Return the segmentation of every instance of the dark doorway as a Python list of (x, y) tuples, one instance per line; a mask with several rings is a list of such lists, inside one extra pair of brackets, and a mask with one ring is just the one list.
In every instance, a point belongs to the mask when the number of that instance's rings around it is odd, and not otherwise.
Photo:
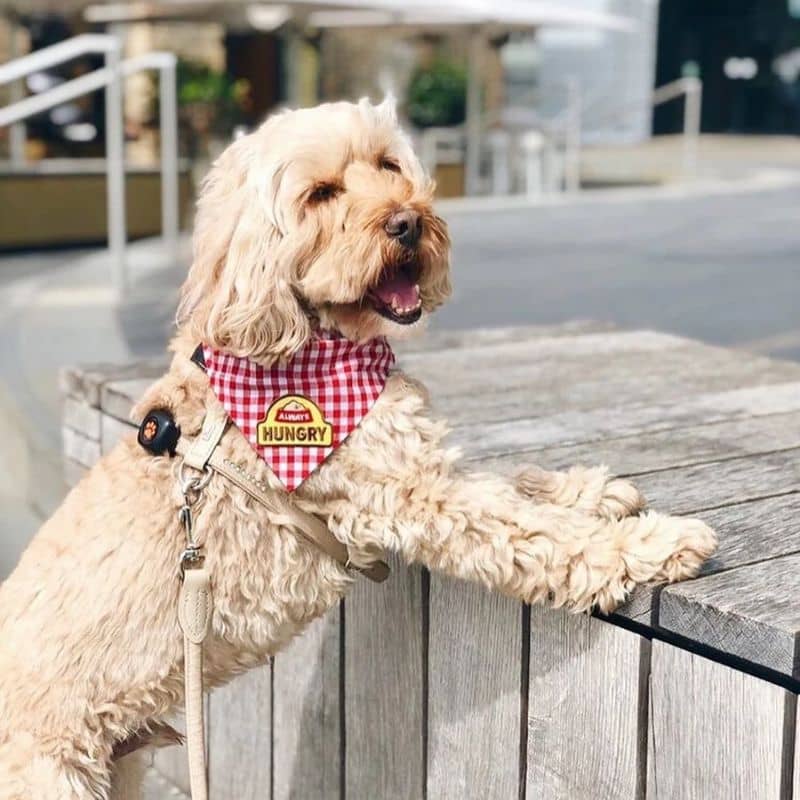
[[(662, 85), (685, 75), (696, 75), (704, 81), (702, 129), (707, 132), (772, 133), (800, 133), (800, 75), (800, 58), (797, 71), (791, 66), (793, 50), (800, 56), (800, 20), (789, 11), (797, 4), (787, 0), (662, 0), (660, 4), (657, 58), (657, 85)], [(681, 130), (682, 112), (680, 101), (655, 110), (654, 133), (672, 133)], [(776, 58), (786, 64), (788, 56), (789, 69), (776, 69)]]

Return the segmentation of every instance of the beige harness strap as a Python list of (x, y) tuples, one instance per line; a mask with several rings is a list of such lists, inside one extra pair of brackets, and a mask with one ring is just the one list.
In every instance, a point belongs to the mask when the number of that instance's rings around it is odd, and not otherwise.
[[(180, 515), (187, 537), (187, 547), (181, 557), (181, 576), (182, 582), (179, 599), (178, 620), (183, 633), (184, 655), (184, 682), (186, 735), (191, 797), (195, 800), (208, 799), (203, 694), (203, 643), (210, 628), (213, 607), (209, 576), (200, 544), (195, 541), (192, 520), (192, 507), (198, 500), (209, 479), (207, 462), (224, 435), (228, 420), (224, 414), (207, 413), (201, 432), (184, 454), (178, 475), (184, 502)], [(184, 476), (184, 465), (202, 472), (200, 477)]]
[(237, 430), (232, 426), (228, 429), (228, 417), (221, 408), (216, 407), (208, 412), (200, 434), (196, 439), (187, 441), (182, 438), (178, 441), (176, 452), (182, 456), (186, 465), (200, 471), (212, 471), (220, 474), (247, 494), (267, 510), (273, 523), (285, 526), (348, 569), (356, 569), (372, 581), (384, 582), (391, 572), (386, 562), (379, 560), (365, 567), (353, 567), (347, 547), (333, 535), (323, 521), (316, 516), (300, 509), (286, 496), (279, 495), (235, 463), (225, 458), (216, 447), (227, 432)]
[(185, 570), (180, 596), (178, 616), (184, 634), (185, 710), (186, 736), (191, 795), (194, 800), (208, 800), (207, 783), (203, 694), (203, 643), (210, 627), (212, 603), (207, 570), (203, 566)]

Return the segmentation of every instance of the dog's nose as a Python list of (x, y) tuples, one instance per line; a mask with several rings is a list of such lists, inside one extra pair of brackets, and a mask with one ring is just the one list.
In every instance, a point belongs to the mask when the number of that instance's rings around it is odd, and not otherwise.
[(421, 217), (417, 212), (406, 209), (393, 213), (386, 222), (384, 227), (388, 235), (396, 240), (405, 247), (412, 247), (417, 244), (420, 236), (422, 225)]

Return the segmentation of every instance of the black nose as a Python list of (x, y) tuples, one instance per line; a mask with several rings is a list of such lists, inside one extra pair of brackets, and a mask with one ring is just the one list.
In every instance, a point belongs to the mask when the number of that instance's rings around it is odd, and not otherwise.
[(408, 247), (412, 247), (416, 245), (419, 239), (422, 226), (422, 222), (420, 216), (417, 212), (410, 210), (401, 210), (392, 214), (386, 222), (384, 228), (389, 236), (398, 240), (401, 245)]

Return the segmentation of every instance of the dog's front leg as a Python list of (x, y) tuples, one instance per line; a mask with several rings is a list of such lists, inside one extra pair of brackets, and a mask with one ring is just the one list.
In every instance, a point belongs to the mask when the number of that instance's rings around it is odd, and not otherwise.
[(374, 551), (377, 544), (400, 553), (407, 559), (452, 576), (472, 580), (526, 602), (548, 601), (581, 612), (596, 607), (607, 613), (623, 601), (637, 583), (649, 581), (674, 581), (694, 576), (705, 559), (713, 552), (716, 540), (712, 531), (699, 520), (669, 517), (652, 512), (620, 519), (603, 519), (555, 504), (535, 504), (504, 479), (489, 475), (434, 472), (420, 477), (413, 487), (386, 479), (369, 493), (363, 485), (358, 504), (341, 503), (328, 518), (333, 531), (356, 550)]
[[(457, 451), (446, 447), (446, 425), (430, 417), (423, 387), (400, 373), (388, 382), (380, 404), (318, 478), (316, 511), (323, 514), (335, 535), (349, 546), (354, 563), (367, 564), (381, 548), (398, 552), (408, 560), (451, 575), (474, 581), (527, 602), (547, 601), (581, 611), (596, 607), (608, 612), (625, 599), (635, 584), (655, 580), (675, 581), (693, 576), (715, 547), (717, 537), (699, 520), (670, 517), (651, 512), (632, 517), (620, 512), (639, 505), (639, 495), (626, 496), (623, 489), (630, 484), (609, 482), (605, 473), (595, 472), (600, 490), (593, 495), (593, 503), (571, 502), (571, 497), (590, 499), (590, 492), (558, 492), (558, 487), (540, 503), (542, 482), (520, 480), (520, 486), (503, 477), (460, 471)], [(598, 513), (598, 502), (619, 492), (627, 497), (615, 513)], [(588, 485), (585, 472), (573, 482), (579, 487)]]
[(516, 485), (520, 492), (542, 503), (550, 503), (576, 509), (587, 514), (610, 520), (638, 514), (646, 507), (645, 498), (634, 484), (611, 474), (606, 466), (590, 467), (576, 466), (564, 471), (550, 471), (534, 466), (527, 468), (516, 477)]

